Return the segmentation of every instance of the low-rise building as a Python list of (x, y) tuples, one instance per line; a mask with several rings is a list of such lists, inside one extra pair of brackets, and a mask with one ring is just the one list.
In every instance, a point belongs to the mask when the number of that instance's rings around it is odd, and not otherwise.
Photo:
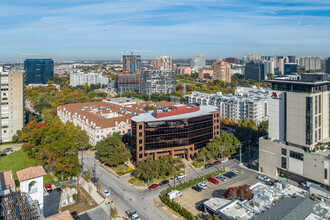
[(161, 109), (157, 109), (152, 112), (145, 113), (132, 117), (132, 143), (133, 157), (138, 163), (151, 155), (155, 161), (158, 157), (163, 156), (171, 155), (172, 157), (177, 156), (189, 160), (204, 146), (213, 139), (220, 136), (220, 115), (217, 107), (213, 106), (196, 106), (174, 105), (174, 106)]
[(104, 76), (103, 77), (101, 73), (71, 73), (70, 76), (70, 86), (75, 86), (87, 84), (90, 85), (95, 84), (106, 85), (110, 82), (109, 81), (108, 77)]
[(268, 91), (262, 88), (258, 88), (238, 87), (235, 91), (235, 95), (229, 94), (222, 94), (220, 91), (216, 94), (210, 94), (202, 93), (194, 91), (189, 95), (186, 96), (186, 103), (191, 104), (207, 105), (211, 105), (219, 107), (221, 117), (228, 118), (236, 122), (239, 120), (243, 121), (246, 118), (254, 120), (258, 124), (263, 121), (268, 120)]
[(94, 146), (100, 141), (113, 133), (118, 132), (123, 135), (124, 134), (129, 134), (131, 131), (131, 117), (139, 113), (143, 113), (143, 111), (131, 107), (115, 105), (103, 102), (90, 102), (88, 103), (78, 103), (65, 105), (57, 107), (57, 113), (61, 121), (65, 123), (68, 121), (73, 123), (74, 125), (79, 126), (86, 131), (89, 138), (89, 143)]

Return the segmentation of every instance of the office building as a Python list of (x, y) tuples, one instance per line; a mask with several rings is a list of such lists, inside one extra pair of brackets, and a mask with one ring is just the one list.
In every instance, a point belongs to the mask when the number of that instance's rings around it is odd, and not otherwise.
[(109, 80), (108, 77), (104, 76), (103, 77), (101, 73), (71, 73), (70, 76), (70, 86), (76, 87), (74, 86), (82, 85), (86, 84), (90, 86), (90, 85), (95, 84), (93, 85), (100, 84), (101, 86), (103, 85), (107, 85), (109, 84)]
[(326, 66), (326, 73), (330, 74), (330, 58), (329, 56), (326, 60), (326, 64), (325, 62)]
[(140, 82), (141, 84), (141, 75), (137, 74), (124, 74), (126, 75), (121, 74), (116, 76), (115, 84), (115, 88), (118, 94), (122, 94), (129, 91), (135, 91), (140, 92), (141, 87)]
[(246, 62), (245, 73), (245, 79), (251, 79), (260, 82), (260, 81), (264, 81), (266, 78), (264, 70), (264, 63), (263, 65), (262, 61), (251, 61), (247, 63)]
[(173, 92), (175, 92), (176, 84), (175, 74), (173, 70), (160, 70), (144, 68), (145, 69), (140, 69), (141, 77), (141, 93), (146, 94), (158, 93), (165, 94), (169, 94)]
[(225, 61), (231, 64), (234, 63), (232, 64), (237, 64), (238, 63), (237, 58), (233, 57), (227, 57), (229, 58), (225, 58)]
[(179, 67), (175, 68), (175, 75), (184, 75), (182, 76), (187, 75), (191, 75), (191, 67)]
[(76, 126), (80, 126), (82, 130), (86, 131), (89, 138), (89, 143), (94, 146), (100, 141), (113, 133), (118, 132), (122, 135), (130, 133), (131, 125), (131, 117), (139, 113), (145, 112), (138, 109), (132, 107), (122, 106), (113, 105), (108, 103), (102, 102), (91, 102), (87, 103), (78, 103), (65, 105), (57, 107), (57, 114), (62, 122), (62, 123), (66, 123), (68, 121), (72, 123)]
[(268, 91), (261, 88), (239, 87), (235, 89), (235, 95), (229, 94), (223, 94), (220, 92), (213, 94), (199, 93), (201, 92), (194, 91), (189, 95), (186, 96), (186, 103), (191, 104), (206, 105), (210, 105), (218, 107), (221, 117), (230, 119), (238, 123), (238, 120), (242, 121), (246, 118), (253, 120), (258, 124), (263, 121), (268, 120)]
[(164, 70), (171, 70), (172, 68), (172, 58), (169, 56), (159, 56), (155, 58), (154, 63), (154, 68)]
[(231, 65), (229, 63), (222, 60), (218, 62), (214, 62), (213, 65), (214, 74), (213, 76), (214, 80), (218, 80), (231, 83)]
[(141, 66), (141, 56), (139, 55), (123, 55), (122, 61), (123, 63), (123, 73), (126, 74), (130, 73), (131, 74), (138, 73), (138, 71)]
[(284, 75), (290, 75), (297, 74), (297, 64), (295, 63), (285, 63), (284, 66)]
[(24, 127), (25, 115), (24, 100), (25, 102), (24, 93), (24, 72), (13, 72), (9, 71), (7, 72), (0, 72), (0, 78), (1, 82), (0, 87), (1, 90), (0, 95), (1, 102), (0, 115), (1, 115), (0, 122), (1, 129), (0, 130), (0, 143), (4, 142), (8, 142), (12, 141), (12, 137), (16, 134), (16, 132)]
[(24, 61), (25, 77), (26, 77), (25, 82), (27, 84), (44, 84), (48, 82), (49, 80), (53, 80), (54, 78), (54, 61), (51, 59), (27, 59)]
[(202, 54), (198, 56), (197, 57), (192, 59), (191, 64), (193, 71), (197, 71), (195, 72), (200, 71), (198, 70), (206, 66), (206, 55), (204, 54)]
[(291, 55), (292, 56), (288, 56), (288, 62), (291, 63), (295, 63), (296, 61), (296, 57)]
[(327, 74), (321, 73), (314, 74), (306, 73), (299, 76), (294, 76), (282, 77), (271, 80), (272, 89), (268, 99), (269, 107), (269, 135), (259, 139), (259, 171), (270, 176), (279, 176), (283, 174), (288, 178), (303, 180), (310, 180), (318, 182), (330, 188), (330, 161), (329, 138), (330, 126), (329, 115), (330, 93), (329, 95), (330, 82)]
[(275, 70), (275, 62), (273, 61), (265, 61), (264, 64), (264, 71), (266, 75), (269, 74), (273, 74), (274, 76)]
[(220, 116), (219, 112), (215, 106), (195, 106), (175, 105), (169, 108), (159, 109), (151, 112), (140, 114), (132, 118), (132, 141), (133, 157), (137, 163), (145, 159), (150, 155), (151, 155), (155, 161), (158, 157), (171, 155), (173, 157), (177, 156), (189, 160), (202, 148), (206, 146), (213, 139), (220, 136)]

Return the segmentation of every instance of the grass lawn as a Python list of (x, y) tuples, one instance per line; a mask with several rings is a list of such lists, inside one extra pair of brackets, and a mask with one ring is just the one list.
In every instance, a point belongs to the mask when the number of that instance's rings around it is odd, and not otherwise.
[(121, 164), (115, 167), (110, 167), (117, 173), (122, 172), (128, 169), (128, 166), (125, 164)]
[(198, 82), (182, 79), (180, 81), (179, 79), (177, 83), (180, 84), (186, 83), (187, 84), (196, 85), (203, 84)]
[[(13, 174), (13, 179), (17, 181), (17, 177), (16, 172), (23, 169), (33, 166), (41, 165), (40, 164), (40, 163), (34, 159), (29, 159), (27, 155), (28, 154), (22, 151), (24, 150), (20, 150), (8, 155), (0, 158), (0, 172), (11, 170), (12, 170)], [(53, 181), (52, 177), (48, 174), (44, 177), (44, 182), (45, 182), (49, 183)]]

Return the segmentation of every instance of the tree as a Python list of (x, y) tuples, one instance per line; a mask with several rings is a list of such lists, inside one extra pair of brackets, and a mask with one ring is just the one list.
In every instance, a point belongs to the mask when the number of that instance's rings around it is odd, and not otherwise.
[(75, 136), (75, 140), (79, 148), (85, 148), (85, 149), (89, 148), (90, 144), (89, 143), (89, 138), (86, 131), (84, 130), (79, 129), (76, 133)]
[(43, 120), (48, 124), (50, 124), (52, 122), (53, 118), (52, 111), (51, 109), (46, 109), (46, 108), (42, 110)]
[(118, 133), (114, 133), (113, 135), (106, 138), (97, 143), (95, 147), (97, 151), (97, 155), (102, 163), (104, 163), (109, 166), (116, 166), (124, 163), (131, 158), (131, 155), (129, 151), (126, 147), (122, 140), (122, 136)]
[(248, 127), (248, 122), (249, 122), (247, 117), (245, 117), (243, 123), (242, 122), (242, 127)]
[(251, 200), (253, 197), (253, 192), (249, 187), (248, 185), (241, 185), (243, 186), (234, 187), (230, 187), (225, 191), (224, 196), (227, 199), (238, 199), (243, 201), (244, 200)]
[(159, 176), (158, 168), (157, 163), (153, 160), (151, 156), (148, 156), (146, 159), (139, 163), (138, 167), (136, 168), (135, 173), (136, 174), (138, 178), (146, 180), (147, 179), (158, 178)]
[(260, 127), (263, 131), (268, 132), (268, 121), (263, 121), (260, 123)]
[(250, 119), (247, 126), (248, 127), (254, 130), (258, 130), (258, 127), (255, 121), (251, 119)]

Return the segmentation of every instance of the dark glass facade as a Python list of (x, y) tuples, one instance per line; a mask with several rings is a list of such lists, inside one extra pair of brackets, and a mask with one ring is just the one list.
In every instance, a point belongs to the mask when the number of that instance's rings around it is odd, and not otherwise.
[(250, 79), (255, 80), (260, 82), (265, 80), (265, 76), (264, 65), (261, 61), (252, 61), (248, 63), (247, 62), (245, 69), (245, 79)]
[(27, 59), (24, 61), (25, 77), (26, 75), (25, 83), (28, 84), (32, 84), (30, 83), (37, 84), (46, 84), (48, 80), (53, 80), (54, 78), (54, 61), (51, 59)]

